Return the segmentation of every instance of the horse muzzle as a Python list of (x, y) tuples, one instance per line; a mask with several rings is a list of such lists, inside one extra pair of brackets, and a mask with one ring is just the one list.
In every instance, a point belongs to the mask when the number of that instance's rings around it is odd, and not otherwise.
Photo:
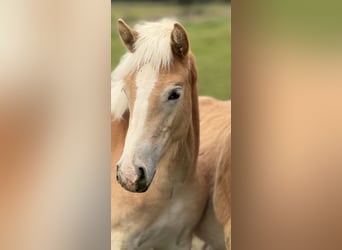
[(153, 177), (149, 179), (147, 168), (142, 166), (135, 166), (128, 168), (122, 168), (120, 164), (117, 165), (117, 170), (116, 174), (117, 180), (123, 188), (127, 190), (127, 191), (139, 193), (146, 192), (148, 189), (151, 183)]

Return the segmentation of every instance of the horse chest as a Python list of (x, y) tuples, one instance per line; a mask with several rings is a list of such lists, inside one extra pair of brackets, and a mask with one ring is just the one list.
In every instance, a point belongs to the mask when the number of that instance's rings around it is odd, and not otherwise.
[(135, 242), (137, 246), (146, 247), (150, 246), (153, 247), (180, 247), (183, 245), (187, 245), (191, 234), (191, 223), (189, 220), (189, 215), (185, 212), (186, 204), (184, 204), (184, 199), (177, 198), (169, 201), (165, 208), (161, 210), (159, 214), (155, 216), (155, 220), (151, 224), (145, 228), (135, 236)]
[(125, 249), (134, 250), (165, 249), (189, 249), (191, 242), (192, 232), (194, 225), (194, 219), (193, 212), (195, 208), (190, 196), (183, 188), (182, 192), (175, 193), (172, 199), (166, 200), (154, 207), (147, 206), (141, 211), (136, 211), (136, 216), (130, 220), (126, 217), (119, 228), (116, 228), (115, 232), (112, 231), (112, 249), (118, 250)]

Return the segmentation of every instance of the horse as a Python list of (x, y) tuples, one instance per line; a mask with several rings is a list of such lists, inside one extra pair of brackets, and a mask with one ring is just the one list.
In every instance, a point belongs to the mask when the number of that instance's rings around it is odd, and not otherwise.
[(111, 138), (112, 142), (111, 230), (112, 250), (123, 249), (133, 250), (138, 249), (190, 250), (193, 233), (203, 214), (207, 201), (205, 186), (198, 179), (197, 164), (199, 145), (199, 115), (196, 65), (194, 56), (191, 51), (188, 35), (182, 25), (168, 18), (158, 22), (144, 22), (132, 28), (119, 18), (117, 25), (119, 36), (128, 50), (112, 74), (111, 98), (112, 130)]
[(207, 191), (206, 195), (208, 202), (203, 217), (197, 227), (195, 232), (197, 236), (206, 242), (204, 249), (209, 250), (215, 249), (216, 250), (231, 249), (231, 101), (221, 101), (208, 97), (199, 97), (200, 125), (201, 130), (200, 137), (200, 146), (198, 160), (198, 173), (201, 173), (198, 178)]

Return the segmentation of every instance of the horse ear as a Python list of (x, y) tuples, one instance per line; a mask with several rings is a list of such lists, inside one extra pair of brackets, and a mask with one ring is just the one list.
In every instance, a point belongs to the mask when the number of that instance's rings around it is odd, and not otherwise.
[(184, 58), (187, 54), (189, 50), (189, 42), (187, 34), (183, 26), (178, 23), (175, 23), (171, 35), (171, 46), (173, 53), (181, 58)]
[(127, 25), (122, 19), (118, 19), (117, 24), (117, 28), (120, 36), (124, 44), (128, 49), (130, 52), (134, 52), (134, 44), (136, 41), (138, 36), (138, 32), (137, 32)]

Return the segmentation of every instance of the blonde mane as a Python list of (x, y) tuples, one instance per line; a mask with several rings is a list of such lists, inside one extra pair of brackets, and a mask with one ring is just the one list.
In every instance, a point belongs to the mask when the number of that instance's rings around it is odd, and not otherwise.
[(128, 102), (127, 98), (122, 90), (124, 83), (123, 78), (131, 72), (138, 70), (141, 67), (146, 64), (150, 64), (155, 70), (165, 69), (169, 68), (172, 62), (173, 56), (171, 48), (171, 33), (174, 27), (176, 21), (171, 19), (164, 19), (158, 22), (145, 22), (137, 25), (133, 28), (138, 32), (138, 38), (134, 45), (134, 53), (128, 52), (124, 55), (122, 57), (118, 65), (112, 73), (111, 80), (111, 112), (114, 120), (120, 120), (125, 112), (128, 108)]

